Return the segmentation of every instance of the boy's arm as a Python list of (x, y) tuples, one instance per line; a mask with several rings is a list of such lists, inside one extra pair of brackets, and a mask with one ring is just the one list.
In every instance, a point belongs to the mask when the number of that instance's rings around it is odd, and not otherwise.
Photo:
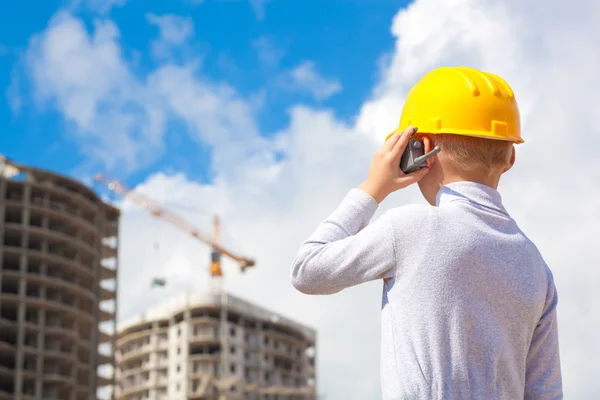
[(525, 394), (524, 398), (533, 400), (562, 399), (563, 395), (559, 350), (557, 322), (557, 313), (556, 308), (558, 300), (556, 289), (551, 272), (549, 272), (550, 280), (544, 312), (539, 322), (534, 331), (527, 358), (527, 364), (525, 390)]
[(325, 221), (321, 223), (311, 237), (303, 243), (293, 264), (292, 273), (292, 282), (295, 288), (306, 294), (330, 294), (338, 292), (345, 288), (364, 282), (391, 276), (395, 264), (394, 247), (390, 224), (385, 216), (372, 224), (368, 225), (378, 206), (373, 197), (360, 189), (352, 189), (339, 206)]
[[(395, 264), (394, 249), (394, 239), (391, 233), (391, 225), (385, 216), (373, 224), (367, 226), (378, 205), (389, 194), (419, 181), (429, 171), (428, 167), (406, 175), (399, 167), (402, 154), (412, 136), (416, 131), (412, 126), (401, 132), (396, 132), (382, 145), (373, 158), (366, 181), (357, 189), (353, 189), (334, 213), (318, 227), (315, 233), (301, 247), (293, 265), (292, 274), (293, 285), (300, 291), (307, 294), (330, 294), (363, 282), (389, 276)], [(428, 165), (433, 161), (429, 158)]]

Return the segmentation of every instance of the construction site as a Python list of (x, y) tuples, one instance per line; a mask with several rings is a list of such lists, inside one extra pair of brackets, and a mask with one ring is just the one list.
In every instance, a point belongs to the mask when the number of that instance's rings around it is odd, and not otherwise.
[(255, 266), (256, 262), (231, 251), (221, 244), (219, 216), (214, 217), (214, 232), (207, 234), (146, 196), (129, 189), (119, 181), (97, 175), (95, 181), (114, 193), (130, 200), (157, 218), (161, 218), (211, 249), (211, 257), (206, 262), (212, 288), (207, 292), (185, 292), (158, 304), (148, 304), (146, 309), (131, 321), (118, 321), (119, 248), (128, 245), (119, 240), (120, 211), (83, 183), (55, 173), (19, 164), (0, 155), (0, 399), (103, 399), (152, 400), (215, 399), (316, 399), (316, 332), (311, 328), (224, 292), (221, 262), (223, 255), (238, 263), (242, 272)]
[(156, 306), (140, 317), (120, 325), (117, 342), (117, 379), (119, 383), (115, 399), (171, 399), (175, 400), (217, 398), (238, 399), (314, 399), (315, 356), (315, 331), (230, 295), (223, 296), (197, 293), (185, 293), (163, 304)]

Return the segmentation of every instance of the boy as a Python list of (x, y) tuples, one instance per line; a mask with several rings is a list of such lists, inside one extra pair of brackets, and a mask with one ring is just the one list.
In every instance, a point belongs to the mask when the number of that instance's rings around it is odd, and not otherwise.
[[(381, 381), (383, 399), (562, 399), (562, 389), (556, 317), (557, 294), (551, 272), (533, 243), (525, 236), (504, 208), (497, 188), (501, 175), (510, 169), (515, 161), (514, 143), (521, 143), (519, 113), (512, 89), (498, 76), (473, 69), (443, 67), (426, 74), (410, 91), (402, 112), (399, 130), (390, 135), (373, 159), (367, 178), (359, 188), (352, 189), (341, 204), (301, 247), (293, 265), (292, 282), (298, 290), (307, 294), (331, 294), (361, 283), (377, 279), (383, 279)], [(427, 153), (438, 144), (442, 152), (428, 160), (427, 167), (406, 175), (399, 168), (401, 156), (415, 130), (416, 126)], [(374, 223), (368, 225), (379, 204), (391, 193), (416, 182), (429, 205), (409, 205), (390, 210)]]

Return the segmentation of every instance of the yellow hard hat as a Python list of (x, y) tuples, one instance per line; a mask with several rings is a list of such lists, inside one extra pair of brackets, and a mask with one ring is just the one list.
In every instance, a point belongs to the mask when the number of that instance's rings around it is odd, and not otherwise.
[(523, 143), (520, 131), (520, 115), (513, 91), (506, 81), (496, 75), (465, 67), (442, 67), (429, 72), (410, 90), (402, 111), (399, 127), (385, 139), (397, 131), (406, 129), (410, 125), (417, 127), (420, 133), (464, 135)]

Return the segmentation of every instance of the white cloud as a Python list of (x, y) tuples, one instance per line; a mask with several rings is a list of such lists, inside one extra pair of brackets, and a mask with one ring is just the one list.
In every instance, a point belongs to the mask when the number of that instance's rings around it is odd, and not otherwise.
[(86, 8), (94, 12), (101, 14), (107, 14), (112, 8), (117, 7), (123, 7), (128, 0), (71, 0), (70, 3), (69, 8), (73, 10), (80, 8)]
[(308, 93), (318, 100), (324, 100), (338, 93), (342, 90), (342, 86), (338, 80), (325, 78), (319, 74), (313, 61), (305, 61), (295, 67), (283, 76), (280, 81), (283, 88), (303, 94)]
[(158, 98), (149, 93), (143, 82), (129, 71), (118, 43), (119, 32), (111, 21), (96, 22), (94, 33), (89, 36), (81, 20), (63, 12), (52, 18), (46, 31), (32, 39), (27, 56), (27, 67), (32, 79), (34, 93), (40, 104), (51, 104), (62, 114), (82, 144), (82, 149), (91, 159), (105, 163), (110, 170), (118, 165), (121, 169), (129, 171), (151, 161), (160, 155), (164, 133), (165, 113)]
[[(70, 104), (83, 85), (95, 98), (108, 99), (118, 81), (129, 88), (141, 86), (153, 95), (138, 104), (159, 97), (160, 110), (186, 122), (195, 138), (215, 146), (214, 183), (200, 186), (181, 175), (150, 177), (139, 189), (162, 201), (186, 204), (220, 213), (233, 239), (224, 240), (258, 261), (257, 267), (242, 276), (231, 262), (226, 264), (226, 284), (233, 293), (315, 326), (319, 331), (318, 364), (320, 390), (332, 399), (379, 399), (379, 311), (381, 284), (373, 283), (331, 296), (309, 298), (294, 291), (289, 280), (289, 268), (299, 244), (334, 207), (348, 190), (364, 179), (373, 150), (397, 123), (406, 91), (423, 73), (437, 66), (451, 64), (472, 65), (504, 76), (514, 88), (523, 113), (525, 144), (518, 147), (518, 163), (500, 184), (505, 204), (527, 234), (534, 240), (553, 269), (559, 292), (559, 324), (566, 398), (589, 399), (599, 393), (600, 368), (593, 357), (600, 353), (600, 344), (594, 335), (600, 327), (596, 290), (600, 282), (600, 249), (594, 242), (599, 235), (600, 160), (594, 155), (600, 136), (595, 119), (600, 107), (595, 91), (600, 82), (595, 66), (600, 65), (598, 21), (600, 5), (592, 0), (565, 4), (552, 0), (542, 10), (533, 0), (498, 3), (490, 0), (418, 0), (396, 15), (391, 30), (397, 41), (383, 68), (382, 79), (351, 125), (340, 121), (329, 111), (297, 106), (290, 109), (290, 124), (271, 139), (264, 138), (255, 120), (255, 109), (230, 86), (207, 81), (191, 66), (162, 65), (144, 85), (130, 73), (115, 47), (115, 27), (101, 24), (112, 36), (98, 28), (92, 39), (80, 34), (60, 36), (71, 51), (58, 51), (66, 45), (44, 46), (42, 62), (62, 56), (68, 63), (49, 62), (49, 77), (57, 78), (57, 85), (38, 78), (34, 81), (41, 91), (57, 97), (65, 116), (84, 126), (88, 113), (99, 119), (105, 115)], [(207, 284), (208, 249), (128, 204), (123, 213), (120, 288), (121, 318), (128, 318), (167, 295), (191, 287), (202, 289)], [(88, 58), (101, 62), (94, 51), (110, 55), (107, 68), (113, 78), (86, 85), (81, 84), (77, 72), (88, 67)], [(387, 199), (383, 208), (420, 200), (414, 186)], [(170, 283), (164, 291), (149, 291), (150, 278), (167, 275)], [(210, 222), (204, 217), (186, 213), (188, 219), (209, 231)], [(69, 80), (55, 71), (55, 64), (74, 72)], [(80, 32), (69, 19), (62, 27), (69, 33)], [(564, 163), (567, 148), (578, 163)], [(58, 34), (54, 23), (45, 34), (45, 39)], [(275, 155), (278, 151), (286, 155), (281, 162)], [(68, 45), (74, 39), (85, 46)]]
[(256, 18), (260, 21), (264, 20), (265, 14), (265, 10), (266, 6), (271, 0), (249, 0), (249, 2), (255, 14)]
[[(231, 143), (230, 149), (238, 148), (240, 158), (254, 151), (237, 145), (236, 138), (242, 136), (259, 137), (253, 115), (257, 102), (240, 98), (229, 85), (196, 80), (197, 66), (195, 61), (182, 66), (165, 64), (150, 74), (147, 80), (135, 77), (118, 44), (119, 32), (113, 23), (106, 21), (96, 23), (94, 33), (89, 35), (80, 19), (62, 11), (51, 20), (47, 30), (33, 38), (28, 52), (27, 67), (32, 79), (34, 94), (40, 105), (51, 104), (69, 124), (91, 162), (101, 162), (111, 171), (118, 166), (121, 171), (128, 172), (149, 164), (163, 153), (166, 121), (169, 117), (182, 118), (189, 124), (197, 138), (212, 145)], [(161, 24), (164, 40), (173, 43), (184, 41), (188, 31), (178, 32), (170, 24), (172, 19), (153, 19)], [(215, 152), (215, 159), (219, 160), (220, 146)], [(256, 149), (260, 148), (257, 139)]]
[(197, 77), (197, 71), (193, 67), (183, 66), (165, 65), (153, 73), (149, 80), (152, 90), (163, 99), (173, 116), (184, 121), (188, 127), (190, 134), (199, 140), (213, 147), (212, 159), (214, 168), (224, 174), (231, 170), (236, 168), (234, 160), (257, 160), (268, 154), (270, 145), (265, 139), (261, 138), (254, 118), (255, 112), (254, 103), (249, 99), (242, 98), (233, 88), (226, 84), (210, 82)]
[(273, 42), (268, 36), (263, 36), (252, 42), (257, 51), (258, 59), (266, 66), (273, 67), (278, 65), (285, 54), (284, 50), (275, 46)]
[(11, 81), (9, 85), (5, 91), (5, 96), (7, 100), (9, 106), (14, 116), (15, 115), (19, 115), (21, 110), (22, 104), (22, 99), (20, 87), (21, 87), (21, 78), (17, 72), (17, 69), (13, 69), (11, 72)]
[[(247, 0), (255, 16), (258, 21), (263, 21), (265, 17), (265, 13), (266, 5), (273, 0)], [(182, 0), (192, 5), (197, 5), (202, 4), (207, 0)], [(217, 0), (223, 2), (228, 1), (232, 1), (230, 0)]]
[(158, 26), (160, 38), (152, 43), (152, 51), (156, 58), (169, 58), (173, 49), (180, 47), (194, 34), (194, 26), (193, 21), (190, 17), (185, 17), (169, 14), (159, 16), (151, 13), (147, 13), (146, 18), (151, 25)]

